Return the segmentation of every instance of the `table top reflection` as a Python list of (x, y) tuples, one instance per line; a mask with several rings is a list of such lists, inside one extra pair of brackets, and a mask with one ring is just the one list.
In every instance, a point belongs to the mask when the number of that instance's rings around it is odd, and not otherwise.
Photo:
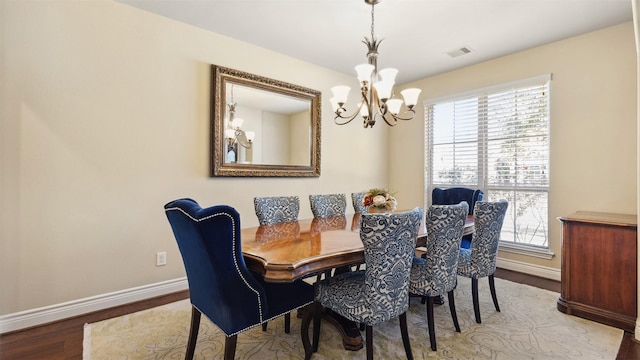
[[(251, 269), (263, 275), (267, 281), (276, 282), (289, 282), (334, 268), (347, 265), (363, 263), (364, 257), (363, 246), (359, 236), (361, 214), (350, 214), (325, 218), (308, 219), (241, 229), (242, 249), (246, 265)], [(417, 246), (423, 245), (426, 240), (426, 229), (422, 220), (418, 237)], [(465, 225), (465, 234), (473, 232), (473, 219), (469, 217)]]

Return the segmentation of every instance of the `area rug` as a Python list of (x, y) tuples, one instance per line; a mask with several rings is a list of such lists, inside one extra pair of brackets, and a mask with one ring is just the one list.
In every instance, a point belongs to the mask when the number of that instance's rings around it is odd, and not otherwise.
[[(455, 332), (447, 304), (435, 308), (437, 351), (430, 350), (425, 307), (418, 299), (412, 299), (408, 314), (408, 325), (414, 359), (615, 359), (622, 338), (622, 330), (559, 312), (556, 308), (557, 293), (496, 278), (496, 286), (501, 312), (496, 312), (492, 303), (486, 279), (481, 279), (479, 289), (482, 324), (475, 323), (471, 298), (471, 285), (469, 279), (460, 277), (455, 296), (461, 333)], [(112, 319), (85, 325), (83, 360), (122, 359), (183, 359), (190, 325), (190, 304), (188, 300), (178, 302)], [(304, 353), (300, 337), (300, 319), (292, 316), (291, 333), (285, 334), (283, 317), (270, 322), (265, 333), (259, 326), (239, 334), (235, 359), (303, 359)], [(400, 335), (398, 319), (374, 327), (374, 357), (378, 359), (406, 359)], [(349, 351), (344, 350), (339, 332), (329, 323), (322, 322), (319, 349), (311, 359), (365, 359), (365, 350)], [(221, 359), (224, 347), (224, 334), (203, 315), (194, 359)]]

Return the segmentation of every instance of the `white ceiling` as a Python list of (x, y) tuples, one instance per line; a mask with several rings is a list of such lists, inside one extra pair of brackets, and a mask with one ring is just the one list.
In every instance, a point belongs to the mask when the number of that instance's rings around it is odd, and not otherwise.
[[(399, 69), (397, 82), (401, 84), (566, 38), (626, 22), (632, 21), (632, 0), (382, 0), (375, 8), (375, 36), (383, 40), (379, 48), (378, 68), (394, 67)], [(350, 75), (355, 75), (354, 66), (366, 62), (366, 46), (360, 42), (371, 33), (371, 6), (359, 0), (115, 0), (147, 11), (183, 22)], [(446, 53), (467, 46), (473, 52), (453, 59)]]

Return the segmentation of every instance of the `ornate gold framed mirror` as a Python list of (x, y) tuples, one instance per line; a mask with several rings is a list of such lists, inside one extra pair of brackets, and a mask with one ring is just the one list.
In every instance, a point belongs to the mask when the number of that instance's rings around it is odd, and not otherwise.
[(321, 92), (304, 87), (212, 64), (211, 129), (211, 176), (284, 177), (318, 177), (320, 173)]

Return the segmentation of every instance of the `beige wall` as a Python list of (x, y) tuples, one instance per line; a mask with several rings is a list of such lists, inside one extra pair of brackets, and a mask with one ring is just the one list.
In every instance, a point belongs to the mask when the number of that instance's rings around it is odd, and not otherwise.
[[(637, 207), (637, 174), (636, 61), (633, 24), (629, 22), (624, 24), (557, 42), (458, 70), (431, 77), (406, 85), (423, 89), (421, 99), (434, 98), (549, 73), (554, 77), (551, 83), (551, 154), (549, 212), (549, 228), (550, 248), (557, 255), (551, 261), (501, 252), (502, 258), (554, 268), (560, 268), (561, 230), (557, 217), (581, 210), (635, 214)], [(397, 194), (399, 203), (411, 206), (423, 204), (424, 121), (413, 121), (407, 126), (397, 127), (390, 135), (390, 184), (395, 189), (403, 189)]]
[[(261, 163), (268, 164), (289, 164), (289, 144), (288, 140), (291, 136), (290, 132), (288, 116), (284, 114), (262, 111), (261, 116), (262, 130), (261, 134), (263, 146), (260, 149), (262, 153)], [(288, 141), (282, 141), (278, 140), (281, 135)]]
[[(192, 197), (204, 205), (224, 203), (236, 207), (242, 215), (242, 226), (257, 226), (252, 200), (254, 196), (299, 195), (301, 199), (301, 217), (311, 217), (308, 194), (358, 191), (375, 186), (387, 186), (386, 127), (366, 131), (357, 123), (341, 127), (334, 124), (329, 103), (322, 101), (322, 175), (318, 178), (208, 178), (210, 64), (216, 64), (319, 90), (326, 99), (331, 86), (345, 82), (355, 87), (355, 77), (347, 76), (107, 0), (93, 1), (0, 1), (1, 62), (0, 183), (0, 315), (183, 277), (185, 272), (162, 206), (167, 202), (180, 197)], [(155, 267), (155, 252), (167, 251), (168, 265)]]

